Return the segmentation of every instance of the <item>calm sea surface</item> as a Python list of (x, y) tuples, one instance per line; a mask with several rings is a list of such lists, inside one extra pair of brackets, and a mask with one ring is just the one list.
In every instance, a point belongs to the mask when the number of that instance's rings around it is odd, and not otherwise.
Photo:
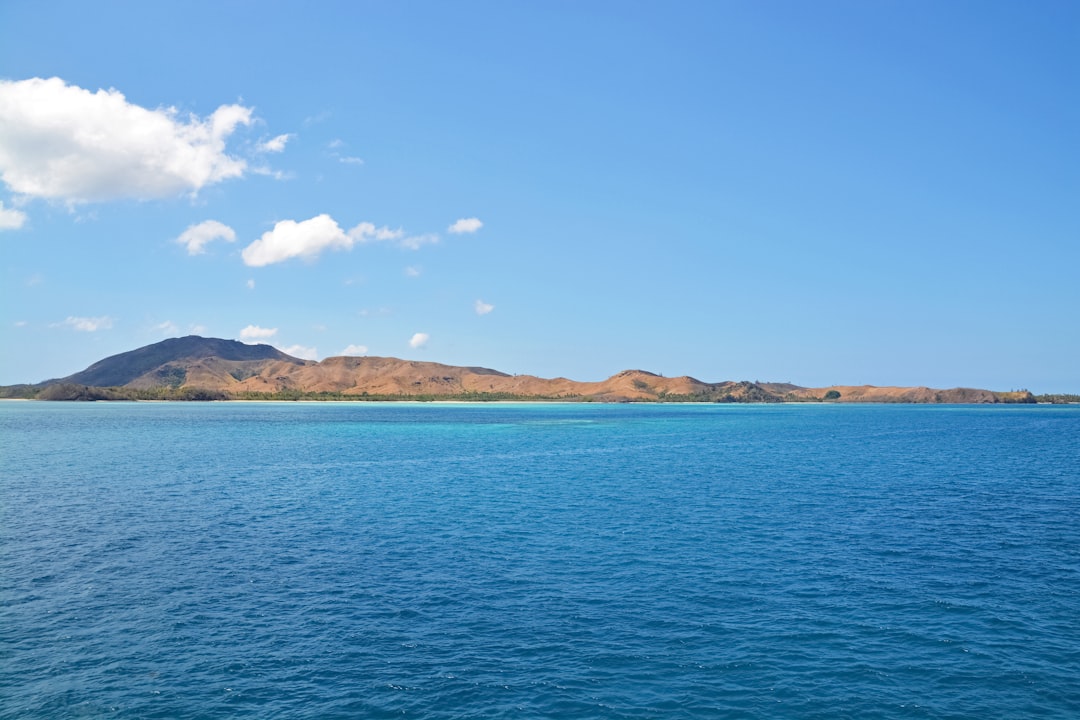
[(504, 717), (957, 718), (1080, 717), (1080, 407), (325, 404), (77, 404), (0, 402), (0, 713), (1, 718), (449, 718)]

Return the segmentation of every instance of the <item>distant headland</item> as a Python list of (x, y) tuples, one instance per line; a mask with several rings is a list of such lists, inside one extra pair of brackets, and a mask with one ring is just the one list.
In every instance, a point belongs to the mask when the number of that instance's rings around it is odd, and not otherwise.
[(1005, 392), (966, 388), (940, 389), (917, 387), (839, 386), (809, 388), (786, 383), (765, 383), (744, 381), (704, 382), (688, 376), (666, 377), (640, 370), (624, 370), (600, 382), (583, 382), (560, 378), (548, 379), (525, 375), (513, 375), (481, 367), (462, 367), (384, 357), (332, 357), (318, 362), (292, 357), (268, 345), (251, 345), (232, 340), (192, 336), (170, 339), (106, 358), (70, 376), (40, 383), (0, 387), (0, 397), (52, 400), (458, 400), (470, 401), (535, 400), (578, 402), (691, 402), (738, 403), (820, 402), (949, 403), (1031, 403), (1075, 396), (1035, 396), (1026, 390)]

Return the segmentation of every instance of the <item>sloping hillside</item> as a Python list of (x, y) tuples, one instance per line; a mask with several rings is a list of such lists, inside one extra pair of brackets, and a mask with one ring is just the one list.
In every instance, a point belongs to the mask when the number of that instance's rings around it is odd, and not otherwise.
[[(202, 373), (199, 363), (203, 361), (227, 361), (237, 363), (256, 363), (274, 360), (297, 364), (307, 362), (290, 356), (268, 345), (250, 345), (232, 340), (188, 336), (170, 339), (100, 360), (82, 371), (58, 380), (48, 381), (42, 384), (64, 383), (100, 387), (152, 387), (158, 385), (197, 385), (201, 387), (217, 387), (213, 371)], [(189, 382), (187, 375), (194, 369), (193, 377), (198, 383)]]
[[(332, 357), (319, 362), (297, 359), (267, 345), (249, 345), (235, 341), (193, 336), (168, 340), (106, 358), (73, 375), (34, 386), (13, 386), (6, 396), (70, 399), (180, 398), (199, 399), (296, 397), (329, 398), (451, 398), (466, 399), (529, 398), (617, 402), (640, 401), (731, 402), (845, 402), (966, 403), (1034, 402), (1029, 392), (1002, 393), (962, 388), (943, 390), (921, 387), (834, 386), (827, 388), (806, 388), (786, 383), (725, 382), (707, 383), (688, 376), (665, 377), (640, 370), (625, 370), (599, 382), (583, 382), (562, 378), (547, 379), (526, 375), (512, 375), (482, 367), (463, 367), (385, 357)], [(92, 389), (114, 388), (106, 393)]]

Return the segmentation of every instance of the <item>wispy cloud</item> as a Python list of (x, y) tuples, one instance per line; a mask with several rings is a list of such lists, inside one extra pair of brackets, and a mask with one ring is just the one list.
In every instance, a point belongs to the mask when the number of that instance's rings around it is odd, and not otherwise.
[(405, 235), (404, 231), (400, 228), (393, 230), (385, 226), (377, 228), (375, 225), (369, 222), (362, 222), (349, 230), (348, 235), (355, 243), (365, 244), (371, 242), (378, 242), (399, 240)]
[(256, 283), (254, 279), (248, 279), (245, 284), (248, 289), (252, 290), (256, 287)]
[(20, 229), (25, 223), (27, 219), (26, 213), (16, 209), (4, 207), (4, 203), (0, 200), (0, 230), (9, 230)]
[(426, 346), (430, 338), (429, 334), (425, 333), (415, 333), (410, 340), (409, 344), (411, 348), (416, 349), (422, 348)]
[(2, 180), (15, 194), (77, 203), (125, 198), (148, 199), (197, 192), (203, 187), (245, 174), (246, 162), (225, 152), (226, 141), (239, 126), (252, 124), (252, 109), (239, 105), (222, 105), (205, 119), (192, 115), (185, 118), (174, 108), (148, 109), (128, 102), (122, 93), (114, 89), (92, 92), (54, 77), (0, 82), (0, 157), (4, 157)]
[(355, 344), (350, 344), (341, 351), (340, 355), (345, 356), (362, 356), (368, 354), (368, 347), (363, 345)]
[(186, 247), (189, 255), (196, 255), (205, 253), (205, 246), (214, 240), (221, 239), (227, 242), (235, 242), (236, 234), (232, 228), (220, 222), (213, 220), (209, 220), (190, 226), (174, 241)]
[(341, 163), (346, 164), (363, 165), (364, 161), (362, 158), (343, 154), (339, 151), (346, 147), (346, 143), (340, 138), (336, 138), (327, 144), (327, 147), (330, 151), (330, 156), (336, 159)]
[(272, 337), (278, 332), (278, 328), (265, 328), (255, 325), (248, 325), (240, 331), (239, 335), (241, 340), (264, 339)]
[(400, 246), (407, 249), (414, 250), (418, 250), (425, 245), (432, 244), (436, 244), (441, 240), (437, 234), (430, 233), (426, 234), (406, 237), (400, 240)]
[(95, 332), (101, 330), (111, 329), (114, 325), (115, 319), (109, 316), (91, 317), (84, 317), (70, 316), (63, 321), (52, 326), (57, 327), (69, 327), (77, 331), (86, 332)]
[(488, 314), (494, 310), (495, 306), (478, 299), (474, 302), (474, 309), (477, 315), (482, 316)]
[(407, 277), (414, 278), (419, 277), (422, 273), (422, 269), (416, 266), (409, 266), (405, 268), (404, 273)]
[(154, 326), (153, 330), (165, 335), (175, 335), (178, 331), (178, 326), (171, 321), (165, 321)]
[(295, 136), (292, 134), (281, 134), (271, 139), (261, 143), (257, 146), (260, 152), (269, 153), (280, 153), (284, 150), (288, 141)]
[(452, 234), (469, 234), (477, 232), (484, 224), (477, 217), (459, 219), (449, 226), (448, 232)]
[(304, 127), (309, 127), (324, 122), (330, 118), (333, 114), (328, 110), (306, 117), (303, 121)]

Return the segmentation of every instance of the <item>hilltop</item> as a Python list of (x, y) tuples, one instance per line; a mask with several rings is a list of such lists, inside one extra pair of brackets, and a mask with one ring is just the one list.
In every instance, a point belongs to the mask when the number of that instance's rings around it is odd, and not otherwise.
[(51, 399), (462, 399), (474, 400), (529, 399), (612, 402), (652, 401), (721, 402), (792, 402), (1027, 403), (1036, 401), (1028, 391), (1004, 392), (964, 388), (941, 390), (919, 387), (834, 386), (825, 388), (808, 388), (786, 383), (761, 383), (745, 381), (704, 382), (689, 376), (666, 377), (641, 370), (625, 370), (599, 382), (584, 382), (561, 378), (548, 379), (527, 375), (513, 375), (487, 368), (454, 366), (386, 357), (331, 357), (319, 362), (295, 358), (265, 344), (250, 345), (231, 340), (190, 336), (170, 339), (98, 361), (79, 373), (41, 383), (4, 388), (0, 396)]

